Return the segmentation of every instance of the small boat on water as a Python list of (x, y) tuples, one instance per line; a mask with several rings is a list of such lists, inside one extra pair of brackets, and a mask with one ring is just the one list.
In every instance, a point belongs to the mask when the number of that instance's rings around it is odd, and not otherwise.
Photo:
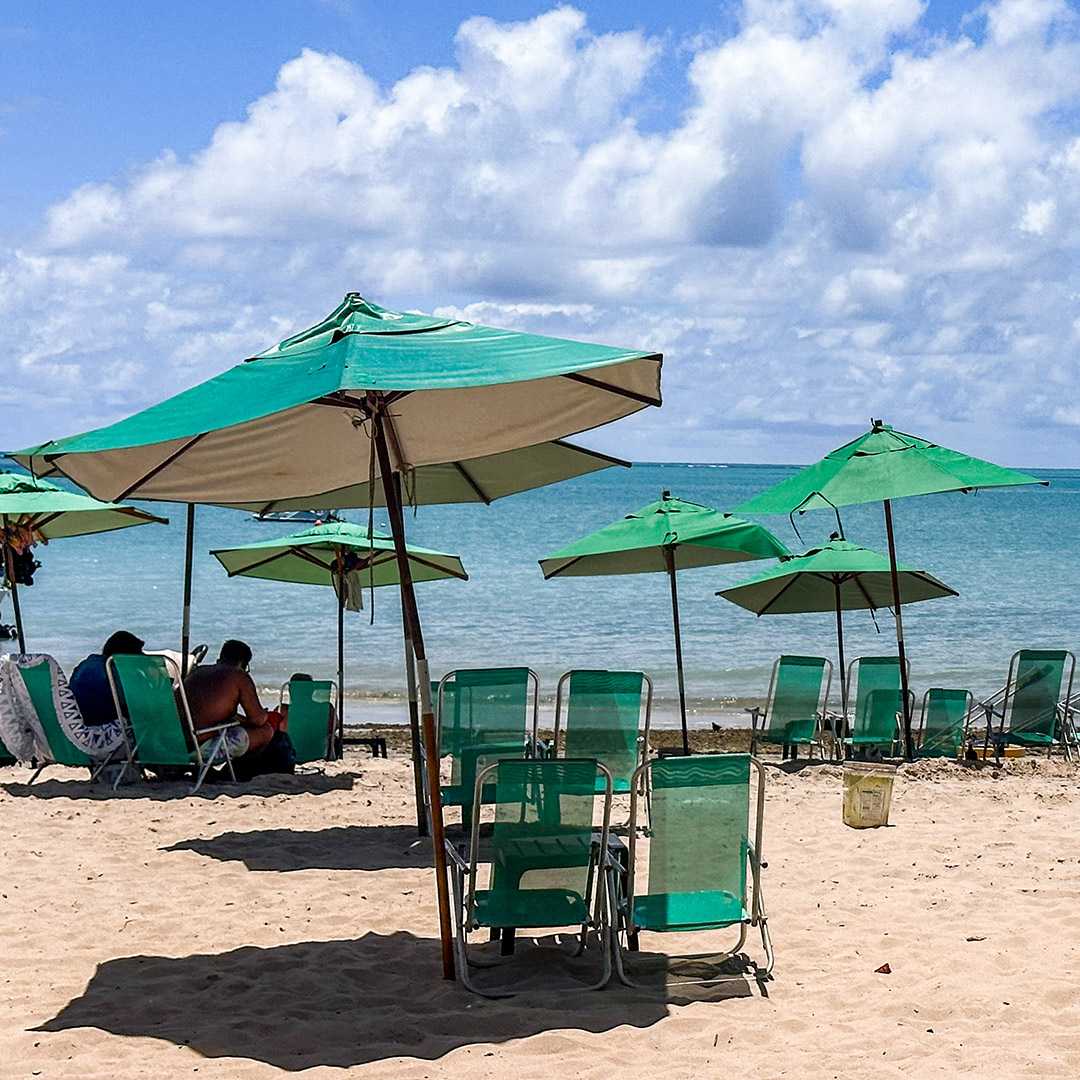
[(265, 522), (300, 523), (327, 523), (338, 522), (344, 520), (336, 510), (312, 510), (283, 511), (260, 513), (253, 515), (254, 520)]

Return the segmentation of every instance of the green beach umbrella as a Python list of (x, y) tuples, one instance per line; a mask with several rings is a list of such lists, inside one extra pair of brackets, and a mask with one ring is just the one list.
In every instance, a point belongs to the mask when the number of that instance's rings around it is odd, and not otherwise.
[(891, 504), (894, 499), (917, 495), (1045, 483), (1031, 476), (953, 451), (929, 440), (900, 432), (876, 419), (870, 431), (825, 456), (825, 458), (736, 507), (737, 512), (749, 514), (800, 514), (812, 509), (833, 509), (843, 534), (838, 510), (841, 506), (882, 501), (886, 527), (904, 705), (905, 747), (908, 757), (913, 756), (910, 706)]
[(539, 561), (544, 577), (596, 576), (664, 572), (669, 575), (684, 754), (689, 752), (689, 747), (676, 576), (676, 570), (782, 556), (789, 553), (783, 543), (761, 526), (700, 505), (675, 498), (665, 491), (661, 499), (580, 539)]
[(100, 533), (151, 523), (168, 524), (167, 520), (131, 506), (103, 502), (81, 493), (76, 493), (30, 475), (0, 472), (0, 525), (4, 551), (4, 570), (11, 592), (20, 651), (26, 651), (17, 584), (14, 573), (14, 552), (11, 545), (14, 535), (19, 534), (28, 541), (45, 542), (61, 538)]
[[(761, 616), (768, 615), (835, 611), (842, 706), (845, 715), (847, 710), (847, 694), (842, 615), (843, 610), (873, 610), (893, 605), (892, 569), (889, 559), (879, 553), (838, 538), (834, 535), (830, 542), (797, 555), (782, 556), (780, 564), (715, 594)], [(958, 595), (956, 591), (928, 573), (900, 563), (897, 567), (901, 605), (942, 597)]]
[(327, 319), (214, 378), (106, 428), (33, 447), (15, 456), (38, 471), (57, 470), (97, 495), (225, 505), (255, 510), (298, 498), (306, 505), (334, 506), (325, 493), (351, 490), (380, 480), (401, 572), (402, 610), (409, 655), (415, 658), (417, 672), (408, 679), (411, 701), (419, 687), (432, 813), (432, 828), (444, 976), (454, 975), (453, 942), (439, 791), (438, 758), (427, 661), (406, 550), (401, 495), (421, 468), (470, 461), (563, 439), (660, 403), (660, 354), (564, 340), (474, 325), (455, 318), (389, 311), (351, 292)]
[[(316, 526), (294, 534), (235, 547), (211, 551), (231, 577), (244, 576), (276, 581), (336, 587), (337, 625), (338, 737), (339, 743), (343, 733), (345, 574), (356, 573), (362, 586), (375, 587), (400, 584), (400, 574), (393, 539), (348, 522), (335, 522)], [(454, 578), (467, 581), (468, 577), (458, 556), (409, 545), (407, 550), (413, 582)]]

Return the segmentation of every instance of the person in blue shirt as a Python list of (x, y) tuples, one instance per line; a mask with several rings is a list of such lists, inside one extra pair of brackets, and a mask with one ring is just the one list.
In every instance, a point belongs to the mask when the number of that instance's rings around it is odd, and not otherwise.
[(141, 654), (145, 643), (129, 631), (121, 630), (112, 634), (104, 644), (101, 653), (89, 655), (75, 667), (70, 680), (70, 685), (86, 726), (97, 727), (115, 722), (117, 718), (116, 710), (106, 672), (106, 662), (109, 656), (121, 654)]

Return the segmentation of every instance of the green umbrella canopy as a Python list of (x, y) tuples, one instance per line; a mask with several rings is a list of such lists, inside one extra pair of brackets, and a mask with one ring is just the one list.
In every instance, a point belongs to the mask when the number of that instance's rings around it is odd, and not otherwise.
[[(838, 585), (840, 608), (845, 610), (874, 609), (893, 605), (890, 562), (886, 556), (844, 540), (833, 540), (804, 553), (784, 558), (781, 563), (716, 594), (759, 615), (836, 611)], [(897, 565), (901, 603), (906, 604), (947, 596), (957, 596), (957, 592), (928, 573), (901, 563)]]
[[(347, 522), (334, 522), (278, 538), (211, 552), (231, 576), (241, 575), (279, 581), (331, 586), (335, 576), (330, 567), (340, 552), (354, 552), (359, 558), (358, 568), (363, 585), (395, 585), (399, 583), (398, 567), (392, 538), (375, 533), (370, 536), (366, 528)], [(427, 581), (448, 578), (469, 579), (458, 556), (409, 545), (408, 552), (413, 581)]]
[(9, 524), (17, 522), (32, 529), (35, 534), (47, 541), (67, 537), (98, 533), (152, 523), (168, 524), (167, 520), (134, 507), (103, 502), (80, 493), (72, 492), (47, 481), (16, 473), (1, 473), (0, 478), (0, 512)]
[[(388, 429), (391, 466), (405, 478), (427, 466), (467, 462), (549, 442), (609, 422), (659, 402), (660, 355), (482, 327), (459, 320), (388, 311), (351, 292), (327, 319), (207, 381), (111, 426), (20, 451), (16, 458), (42, 475), (53, 469), (100, 496), (210, 503), (260, 510), (271, 504), (284, 509), (289, 499), (329, 506), (363, 505), (354, 488), (369, 479), (373, 437), (370, 416), (377, 412)], [(344, 488), (354, 491), (352, 503), (328, 497)], [(550, 474), (542, 482), (563, 478)]]
[(826, 455), (823, 459), (735, 507), (736, 512), (748, 514), (793, 513), (926, 494), (983, 488), (1047, 483), (1029, 475), (954, 451), (924, 439), (896, 431), (876, 420), (870, 431)]
[(782, 542), (761, 526), (701, 505), (670, 497), (665, 497), (572, 543), (539, 561), (545, 577), (631, 574), (668, 571), (665, 549), (670, 549), (675, 569), (681, 569), (788, 555), (788, 550)]

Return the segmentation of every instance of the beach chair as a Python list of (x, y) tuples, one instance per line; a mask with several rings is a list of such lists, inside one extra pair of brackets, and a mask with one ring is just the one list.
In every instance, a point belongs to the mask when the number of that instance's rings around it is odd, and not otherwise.
[(973, 697), (970, 691), (957, 689), (931, 688), (924, 694), (917, 740), (916, 757), (959, 757), (963, 742), (965, 719), (971, 710)]
[(296, 764), (307, 763), (322, 759), (333, 760), (333, 733), (330, 728), (330, 718), (336, 695), (334, 683), (328, 681), (300, 680), (294, 679), (282, 686), (278, 705), (288, 702), (288, 716), (287, 733), (296, 753)]
[(108, 658), (105, 668), (118, 710), (122, 692), (128, 729), (125, 760), (113, 784), (115, 791), (129, 770), (150, 770), (156, 772), (172, 768), (195, 772), (195, 782), (190, 793), (196, 792), (201, 786), (212, 764), (226, 764), (230, 776), (235, 780), (232, 763), (225, 751), (226, 731), (241, 725), (235, 721), (200, 730), (213, 736), (203, 744), (197, 741), (183, 684), (175, 690), (164, 658), (160, 656), (134, 655), (115, 655)]
[(51, 760), (44, 760), (39, 763), (28, 783), (32, 783), (50, 763), (77, 768), (84, 767), (90, 769), (93, 776), (103, 763), (94, 761), (73, 743), (61, 726), (54, 695), (53, 664), (48, 656), (40, 655), (32, 665), (21, 665), (16, 669), (22, 678), (34, 707), (43, 733), (47, 741)]
[[(767, 978), (773, 967), (773, 953), (760, 886), (765, 774), (761, 762), (747, 754), (704, 754), (651, 760), (638, 769), (632, 786), (627, 862), (624, 872), (613, 859), (608, 864), (616, 969), (621, 982), (636, 986), (629, 970), (630, 955), (640, 950), (640, 934), (710, 931), (738, 927), (738, 938), (730, 949), (686, 956), (682, 959), (713, 961), (707, 973), (693, 972), (680, 982), (711, 982), (728, 977), (714, 967), (742, 950), (749, 927), (758, 927), (766, 963), (756, 968), (757, 978)], [(642, 839), (638, 836), (639, 790), (647, 772), (652, 795), (651, 828), (647, 843), (647, 884), (639, 888)], [(756, 793), (752, 793), (751, 772), (756, 774)]]
[[(605, 891), (604, 854), (608, 846), (612, 785), (611, 773), (595, 759), (560, 758), (522, 759), (510, 758), (486, 766), (476, 775), (468, 849), (446, 842), (452, 881), (458, 971), (466, 988), (488, 997), (512, 996), (510, 991), (479, 987), (472, 979), (472, 967), (509, 963), (518, 929), (579, 929), (574, 957), (584, 953), (591, 933), (599, 937), (600, 974), (588, 989), (599, 989), (609, 981), (611, 972), (611, 943)], [(482, 801), (494, 803), (495, 811), (490, 843), (490, 870), (485, 888), (480, 886), (478, 868), (481, 861), (479, 820)], [(487, 929), (491, 941), (501, 941), (500, 958), (478, 956), (469, 944), (469, 933)], [(597, 826), (596, 800), (602, 797), (602, 805)]]
[(745, 710), (751, 714), (751, 755), (756, 755), (758, 743), (781, 745), (784, 758), (797, 756), (797, 747), (802, 744), (812, 748), (815, 743), (821, 744), (821, 724), (827, 704), (833, 669), (832, 662), (824, 658), (792, 655), (782, 655), (774, 662), (765, 709), (755, 707)]
[(843, 739), (844, 746), (851, 754), (886, 749), (889, 754), (895, 753), (897, 742), (901, 735), (903, 704), (901, 690), (899, 657), (893, 656), (867, 656), (856, 658), (849, 667), (848, 682), (849, 699), (854, 701), (853, 716), (848, 734)]
[[(983, 703), (986, 717), (986, 744), (993, 738), (996, 756), (999, 760), (1008, 745), (1018, 745), (1026, 749), (1045, 747), (1049, 755), (1055, 745), (1061, 745), (1067, 758), (1071, 761), (1076, 737), (1068, 706), (1061, 703), (1071, 701), (1076, 656), (1071, 651), (1025, 649), (1017, 652), (1011, 659), (1007, 682), (999, 705)], [(998, 722), (997, 731), (992, 733), (995, 718)]]
[[(440, 756), (451, 757), (451, 784), (440, 787), (443, 805), (461, 807), (463, 829), (470, 829), (476, 777), (490, 762), (511, 757), (532, 757), (535, 752), (538, 718), (538, 677), (526, 667), (511, 668), (463, 669), (447, 673), (439, 683), (436, 708)], [(486, 804), (494, 798), (494, 788), (482, 792), (481, 803)]]
[[(553, 755), (574, 758), (596, 758), (611, 773), (614, 793), (628, 793), (633, 772), (647, 759), (648, 753), (653, 683), (646, 674), (636, 671), (574, 670), (564, 674), (558, 682), (552, 748)], [(598, 777), (598, 785), (605, 782), (603, 777)]]

